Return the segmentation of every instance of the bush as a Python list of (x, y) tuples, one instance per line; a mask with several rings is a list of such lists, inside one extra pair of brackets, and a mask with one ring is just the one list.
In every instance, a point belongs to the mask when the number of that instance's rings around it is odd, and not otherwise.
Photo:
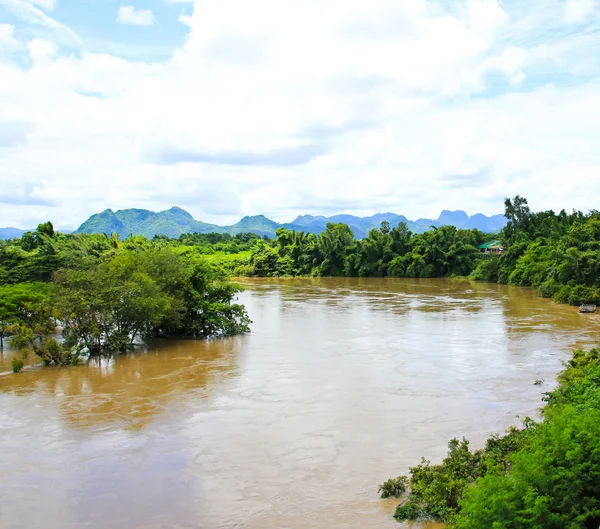
[(396, 508), (396, 519), (429, 519), (448, 522), (453, 529), (510, 528), (568, 528), (575, 529), (598, 528), (600, 523), (600, 348), (587, 351), (577, 350), (558, 378), (559, 387), (543, 396), (546, 406), (542, 413), (542, 423), (526, 418), (521, 429), (511, 428), (505, 436), (491, 436), (483, 450), (471, 452), (466, 441), (450, 441), (448, 455), (440, 465), (431, 465), (426, 459), (410, 470), (410, 493), (406, 501)]
[(388, 479), (386, 482), (379, 486), (378, 491), (381, 495), (381, 498), (398, 497), (406, 491), (408, 483), (408, 478), (405, 476), (400, 476), (400, 477)]
[(561, 285), (556, 283), (553, 278), (552, 278), (540, 284), (539, 291), (542, 297), (549, 298), (553, 298), (556, 294), (561, 288)]
[(567, 285), (565, 285), (560, 288), (553, 297), (553, 300), (558, 303), (562, 303), (564, 304), (568, 303), (568, 302), (572, 287)]
[(11, 363), (11, 365), (13, 373), (19, 373), (22, 369), (24, 367), (24, 363), (23, 360), (15, 356), (13, 356)]
[[(523, 422), (523, 428), (511, 428), (502, 436), (493, 434), (487, 441), (484, 449), (471, 452), (469, 448), (469, 441), (463, 438), (461, 442), (455, 438), (448, 443), (448, 455), (440, 464), (434, 465), (424, 459), (415, 467), (410, 468), (410, 479), (405, 478), (400, 484), (406, 489), (410, 486), (410, 493), (404, 502), (397, 507), (394, 517), (399, 521), (423, 519), (431, 519), (450, 523), (460, 511), (460, 502), (464, 491), (481, 477), (489, 474), (504, 475), (510, 470), (510, 458), (512, 454), (524, 447), (535, 428), (536, 423), (527, 417)], [(379, 488), (380, 492), (387, 485), (392, 489), (394, 482), (403, 478), (390, 479)]]
[(471, 274), (471, 279), (492, 282), (497, 283), (499, 279), (499, 256), (492, 256), (487, 259), (481, 260), (479, 264)]
[(58, 365), (56, 366), (78, 365), (80, 361), (80, 355), (76, 348), (71, 348), (65, 344), (61, 344), (54, 338), (50, 338), (43, 341), (41, 345), (35, 348), (36, 355), (40, 357), (45, 365)]
[(410, 468), (410, 493), (406, 502), (399, 506), (396, 511), (395, 516), (398, 520), (429, 518), (447, 522), (451, 520), (458, 510), (458, 502), (464, 488), (473, 482), (479, 473), (483, 451), (479, 450), (474, 452), (469, 451), (469, 441), (463, 438), (463, 440), (453, 439), (448, 444), (448, 456), (438, 465), (432, 465), (429, 461), (422, 459), (421, 463), (415, 467)]
[(578, 285), (572, 289), (568, 297), (568, 303), (575, 306), (583, 304), (595, 304), (598, 298), (596, 289), (592, 287), (587, 287), (582, 285)]

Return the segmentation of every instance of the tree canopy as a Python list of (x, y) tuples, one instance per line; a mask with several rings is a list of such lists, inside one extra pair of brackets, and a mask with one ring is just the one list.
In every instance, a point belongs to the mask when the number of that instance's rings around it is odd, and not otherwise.
[[(138, 236), (121, 241), (117, 236), (93, 235), (67, 235), (55, 232), (50, 222), (39, 225), (35, 233), (25, 234), (22, 238), (0, 244), (0, 340), (10, 335), (13, 347), (36, 353), (46, 364), (71, 364), (89, 356), (122, 353), (137, 343), (163, 337), (179, 336), (197, 338), (223, 337), (248, 331), (250, 321), (243, 306), (235, 303), (234, 299), (241, 288), (227, 279), (227, 271), (209, 258), (216, 254), (229, 255), (227, 249), (236, 253), (258, 237), (252, 236), (220, 236), (219, 249), (205, 253), (210, 242), (203, 237), (189, 236), (185, 242), (160, 238), (151, 240)], [(62, 329), (62, 339), (57, 340), (53, 330), (58, 326)]]

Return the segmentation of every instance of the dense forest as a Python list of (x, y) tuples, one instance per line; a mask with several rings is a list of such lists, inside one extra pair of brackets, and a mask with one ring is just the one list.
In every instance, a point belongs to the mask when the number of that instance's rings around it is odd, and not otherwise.
[[(531, 212), (524, 197), (505, 200), (506, 225), (498, 235), (444, 225), (419, 234), (412, 233), (403, 221), (393, 227), (386, 221), (359, 240), (344, 223), (328, 223), (325, 230), (317, 235), (280, 227), (273, 239), (252, 234), (189, 233), (176, 238), (132, 236), (121, 240), (117, 234), (64, 234), (55, 232), (50, 221), (16, 239), (0, 242), (0, 346), (8, 336), (13, 346), (36, 354), (47, 364), (71, 364), (90, 356), (126, 351), (137, 343), (168, 336), (211, 337), (247, 332), (249, 320), (244, 307), (232, 302), (241, 288), (227, 280), (232, 276), (290, 277), (297, 276), (411, 277), (421, 278), (454, 276), (537, 288), (541, 294), (563, 304), (597, 303), (600, 292), (600, 212)], [(504, 249), (500, 254), (481, 255), (480, 244), (499, 238)], [(58, 327), (62, 328), (62, 341), (53, 338)]]
[(458, 529), (502, 528), (597, 529), (600, 524), (600, 348), (586, 351), (577, 350), (560, 376), (558, 388), (544, 395), (545, 405), (540, 423), (526, 418), (522, 428), (512, 428), (503, 436), (491, 436), (483, 449), (471, 451), (467, 439), (450, 441), (448, 455), (439, 465), (433, 465), (425, 459), (410, 470), (410, 475), (391, 479), (379, 487), (383, 497), (400, 496), (409, 491), (403, 502), (397, 507), (395, 517), (399, 520), (430, 519), (442, 521)]

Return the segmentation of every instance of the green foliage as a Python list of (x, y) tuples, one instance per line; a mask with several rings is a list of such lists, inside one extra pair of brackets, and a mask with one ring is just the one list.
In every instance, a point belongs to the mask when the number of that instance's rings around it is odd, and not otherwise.
[(487, 259), (480, 260), (470, 276), (471, 279), (496, 283), (499, 281), (499, 268), (500, 260), (497, 255), (493, 255)]
[(19, 373), (22, 369), (24, 366), (24, 361), (16, 356), (13, 356), (11, 360), (11, 366), (13, 373)]
[(319, 266), (319, 275), (324, 276), (344, 276), (346, 271), (345, 262), (354, 241), (354, 236), (350, 228), (346, 225), (342, 223), (327, 223), (326, 230), (319, 235), (317, 246), (322, 259)]
[(459, 499), (465, 487), (474, 481), (479, 472), (483, 451), (470, 452), (469, 443), (465, 438), (461, 441), (454, 439), (449, 442), (448, 455), (440, 465), (433, 465), (424, 458), (418, 466), (410, 468), (410, 493), (406, 502), (397, 507), (395, 517), (399, 520), (431, 518), (448, 522), (457, 512)]
[(391, 478), (379, 486), (378, 492), (381, 494), (381, 498), (398, 497), (402, 495), (407, 490), (408, 482), (408, 478), (405, 476), (401, 476), (396, 478)]
[(84, 271), (71, 270), (57, 275), (56, 280), (60, 288), (57, 297), (57, 307), (63, 323), (63, 333), (67, 345), (92, 356), (109, 352), (124, 352), (139, 340), (147, 340), (150, 336), (181, 335), (199, 338), (226, 336), (248, 331), (249, 320), (242, 306), (230, 303), (240, 288), (226, 281), (226, 277), (201, 259), (179, 254), (169, 247), (120, 252), (102, 262), (94, 270)]
[(39, 323), (39, 315), (45, 305), (47, 306), (53, 289), (51, 285), (40, 283), (23, 283), (21, 284), (0, 286), (0, 347), (4, 346), (4, 339), (13, 335), (18, 325), (27, 325), (34, 326)]
[(264, 276), (297, 276), (301, 275), (377, 277), (415, 277), (468, 276), (480, 260), (479, 246), (485, 239), (485, 235), (477, 230), (458, 230), (451, 226), (444, 226), (422, 234), (412, 235), (404, 221), (394, 228), (384, 221), (379, 229), (372, 229), (366, 238), (359, 240), (355, 239), (348, 225), (329, 223), (324, 231), (317, 236), (279, 228), (274, 241), (257, 244), (253, 247), (251, 261), (253, 275)]
[[(576, 211), (569, 215), (564, 210), (557, 214), (552, 211), (532, 213), (527, 206), (526, 200), (516, 196), (513, 201), (506, 199), (506, 216), (510, 220), (500, 235), (506, 250), (497, 262), (497, 282), (538, 288), (541, 296), (552, 297), (556, 302), (574, 305), (592, 303), (597, 303), (600, 297), (600, 218), (598, 212), (593, 211), (586, 215)], [(484, 266), (492, 266), (484, 263), (473, 274), (474, 278), (487, 279), (494, 276), (485, 273)]]
[[(161, 336), (186, 336), (200, 338), (227, 336), (248, 331), (250, 321), (243, 306), (232, 302), (241, 288), (227, 281), (228, 276), (250, 267), (251, 248), (258, 242), (265, 244), (263, 240), (254, 235), (221, 236), (211, 247), (210, 239), (191, 235), (184, 240), (170, 240), (162, 236), (151, 240), (135, 235), (122, 241), (115, 235), (67, 235), (55, 233), (51, 223), (46, 223), (23, 239), (0, 243), (0, 344), (9, 336), (12, 346), (26, 353), (33, 352), (47, 365), (72, 365), (89, 356), (122, 353), (137, 343)], [(57, 340), (53, 335), (58, 320), (62, 328), (63, 340)]]
[(511, 428), (505, 436), (492, 436), (481, 451), (470, 452), (467, 440), (450, 442), (448, 455), (440, 465), (432, 465), (426, 460), (410, 470), (410, 492), (406, 502), (398, 506), (395, 514), (398, 519), (434, 519), (444, 521), (459, 529), (496, 528), (500, 529), (541, 528), (597, 528), (600, 523), (600, 348), (587, 351), (575, 351), (559, 377), (559, 387), (544, 396), (543, 422), (537, 423), (527, 419), (522, 429)]
[(15, 327), (13, 335), (11, 338), (11, 346), (21, 351), (26, 355), (32, 352), (39, 357), (44, 365), (56, 365), (60, 366), (69, 365), (78, 365), (81, 352), (71, 347), (67, 343), (60, 343), (52, 336), (48, 336), (48, 332), (53, 329), (39, 326), (30, 327), (26, 325), (20, 325)]

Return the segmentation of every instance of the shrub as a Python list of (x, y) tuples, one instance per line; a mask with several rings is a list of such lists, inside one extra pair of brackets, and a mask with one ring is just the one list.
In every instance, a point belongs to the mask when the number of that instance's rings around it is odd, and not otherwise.
[(11, 363), (12, 371), (15, 373), (19, 373), (22, 369), (24, 367), (24, 363), (23, 360), (15, 356), (13, 356)]
[(408, 483), (408, 478), (405, 476), (400, 476), (400, 477), (388, 479), (386, 482), (379, 486), (378, 492), (381, 493), (381, 498), (398, 497), (406, 491)]
[(498, 282), (499, 276), (499, 256), (492, 256), (487, 259), (481, 260), (479, 264), (471, 274), (471, 279), (492, 282)]
[(558, 303), (564, 303), (564, 304), (568, 303), (568, 302), (572, 287), (567, 285), (565, 285), (560, 288), (553, 297), (553, 300)]
[(540, 284), (539, 291), (542, 297), (549, 298), (553, 298), (557, 292), (561, 289), (561, 285), (556, 283), (553, 278), (552, 278)]
[(578, 285), (573, 288), (570, 292), (568, 298), (568, 303), (575, 306), (583, 304), (587, 304), (596, 303), (598, 298), (597, 293), (595, 288), (591, 287), (587, 287), (582, 285)]

